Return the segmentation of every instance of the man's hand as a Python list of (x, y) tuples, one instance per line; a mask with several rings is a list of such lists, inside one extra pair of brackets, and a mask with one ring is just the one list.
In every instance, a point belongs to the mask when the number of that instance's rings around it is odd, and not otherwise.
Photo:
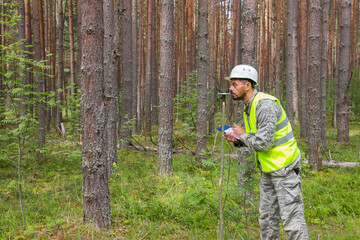
[(245, 133), (244, 129), (240, 126), (234, 125), (234, 127), (232, 127), (233, 131), (233, 132), (226, 133), (225, 136), (228, 141), (236, 143), (239, 142), (237, 139), (238, 138)]

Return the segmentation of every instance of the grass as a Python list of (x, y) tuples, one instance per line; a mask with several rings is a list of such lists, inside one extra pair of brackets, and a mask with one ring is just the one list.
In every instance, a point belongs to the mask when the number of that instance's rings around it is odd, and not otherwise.
[[(99, 229), (92, 225), (84, 225), (82, 221), (82, 192), (81, 151), (78, 146), (68, 146), (64, 149), (60, 142), (49, 146), (49, 153), (47, 159), (40, 162), (30, 158), (23, 162), (23, 193), (27, 229), (23, 230), (19, 204), (15, 169), (5, 161), (0, 160), (0, 239), (218, 239), (218, 183), (219, 171), (218, 158), (210, 158), (202, 164), (195, 164), (194, 157), (189, 155), (174, 155), (174, 174), (169, 177), (156, 176), (156, 153), (140, 151), (119, 151), (116, 168), (110, 181), (112, 218), (112, 225), (105, 229)], [(358, 227), (360, 223), (360, 182), (359, 178), (360, 168), (325, 168), (320, 172), (312, 172), (307, 165), (303, 165), (303, 195), (305, 206), (305, 214), (311, 239), (360, 239)], [(245, 190), (237, 186), (236, 178), (238, 169), (236, 159), (226, 158), (224, 193), (224, 239), (259, 239), (258, 211), (259, 197), (258, 181), (259, 173), (254, 175), (253, 199), (245, 202), (245, 212), (242, 192)], [(328, 129), (328, 147), (331, 151), (332, 158), (337, 161), (359, 161), (358, 151), (360, 143), (359, 133), (360, 125), (355, 123), (351, 127), (351, 142), (346, 144), (339, 144), (331, 133), (332, 129)], [(298, 139), (302, 152), (306, 152), (306, 141)], [(185, 135), (178, 134), (179, 137), (185, 139), (189, 142), (194, 141)], [(280, 239), (287, 239), (285, 234), (282, 230)], [(209, 149), (212, 149), (213, 137), (209, 141)], [(226, 153), (231, 151), (230, 145), (226, 145)], [(216, 150), (221, 140), (218, 136)]]

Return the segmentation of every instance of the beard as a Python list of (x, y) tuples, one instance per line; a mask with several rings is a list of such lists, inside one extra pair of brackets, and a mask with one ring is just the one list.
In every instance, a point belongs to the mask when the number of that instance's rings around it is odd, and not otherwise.
[(233, 100), (239, 101), (240, 99), (242, 102), (245, 97), (245, 93), (239, 96), (234, 96), (232, 93)]

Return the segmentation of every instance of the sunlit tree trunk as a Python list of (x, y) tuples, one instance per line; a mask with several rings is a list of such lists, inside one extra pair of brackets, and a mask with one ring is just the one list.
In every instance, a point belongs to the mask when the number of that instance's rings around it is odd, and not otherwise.
[(321, 85), (320, 81), (321, 75), (321, 0), (310, 1), (309, 35), (309, 52), (308, 69), (309, 73), (308, 84), (308, 92), (310, 97), (309, 100), (309, 138), (308, 157), (310, 165), (311, 170), (315, 170), (320, 171), (321, 167), (321, 152), (319, 151), (321, 142), (321, 113), (320, 109), (321, 103), (320, 99), (321, 95)]
[(160, 53), (160, 83), (159, 90), (160, 88), (159, 97), (159, 128), (158, 132), (159, 144), (159, 150), (157, 164), (157, 173), (160, 175), (169, 175), (173, 173), (173, 166), (172, 161), (173, 151), (172, 147), (173, 135), (173, 91), (174, 71), (173, 65), (174, 61), (174, 30), (173, 26), (174, 22), (174, 0), (161, 0), (161, 24), (160, 28), (161, 32)]
[(83, 171), (83, 202), (84, 222), (88, 224), (94, 223), (99, 227), (104, 227), (109, 225), (111, 221), (110, 198), (110, 194), (108, 180), (107, 164), (106, 159), (107, 157), (104, 138), (104, 134), (106, 130), (106, 113), (104, 107), (104, 69), (103, 65), (104, 43), (103, 1), (95, 0), (81, 0), (80, 5), (82, 13), (82, 37), (83, 41), (82, 48), (83, 55), (82, 68), (82, 115), (83, 137), (83, 161), (82, 165)]
[(342, 0), (341, 3), (340, 38), (339, 64), (338, 67), (339, 71), (337, 89), (336, 113), (337, 125), (337, 138), (338, 142), (349, 142), (349, 99), (348, 92), (349, 94), (350, 76), (350, 28), (351, 6), (351, 0)]

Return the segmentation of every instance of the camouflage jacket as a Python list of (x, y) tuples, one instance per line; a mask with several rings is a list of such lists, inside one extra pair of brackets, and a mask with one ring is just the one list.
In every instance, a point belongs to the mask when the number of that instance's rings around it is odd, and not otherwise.
[[(282, 115), (282, 110), (280, 106), (275, 102), (271, 100), (262, 100), (257, 104), (256, 115), (256, 122), (257, 130), (256, 134), (244, 133), (239, 139), (247, 146), (257, 151), (266, 151), (270, 149), (274, 144), (274, 140), (276, 129), (276, 124), (280, 119)], [(259, 91), (255, 90), (253, 95), (249, 102), (245, 106), (245, 111), (248, 122), (250, 122), (249, 119), (252, 101), (258, 92)]]

